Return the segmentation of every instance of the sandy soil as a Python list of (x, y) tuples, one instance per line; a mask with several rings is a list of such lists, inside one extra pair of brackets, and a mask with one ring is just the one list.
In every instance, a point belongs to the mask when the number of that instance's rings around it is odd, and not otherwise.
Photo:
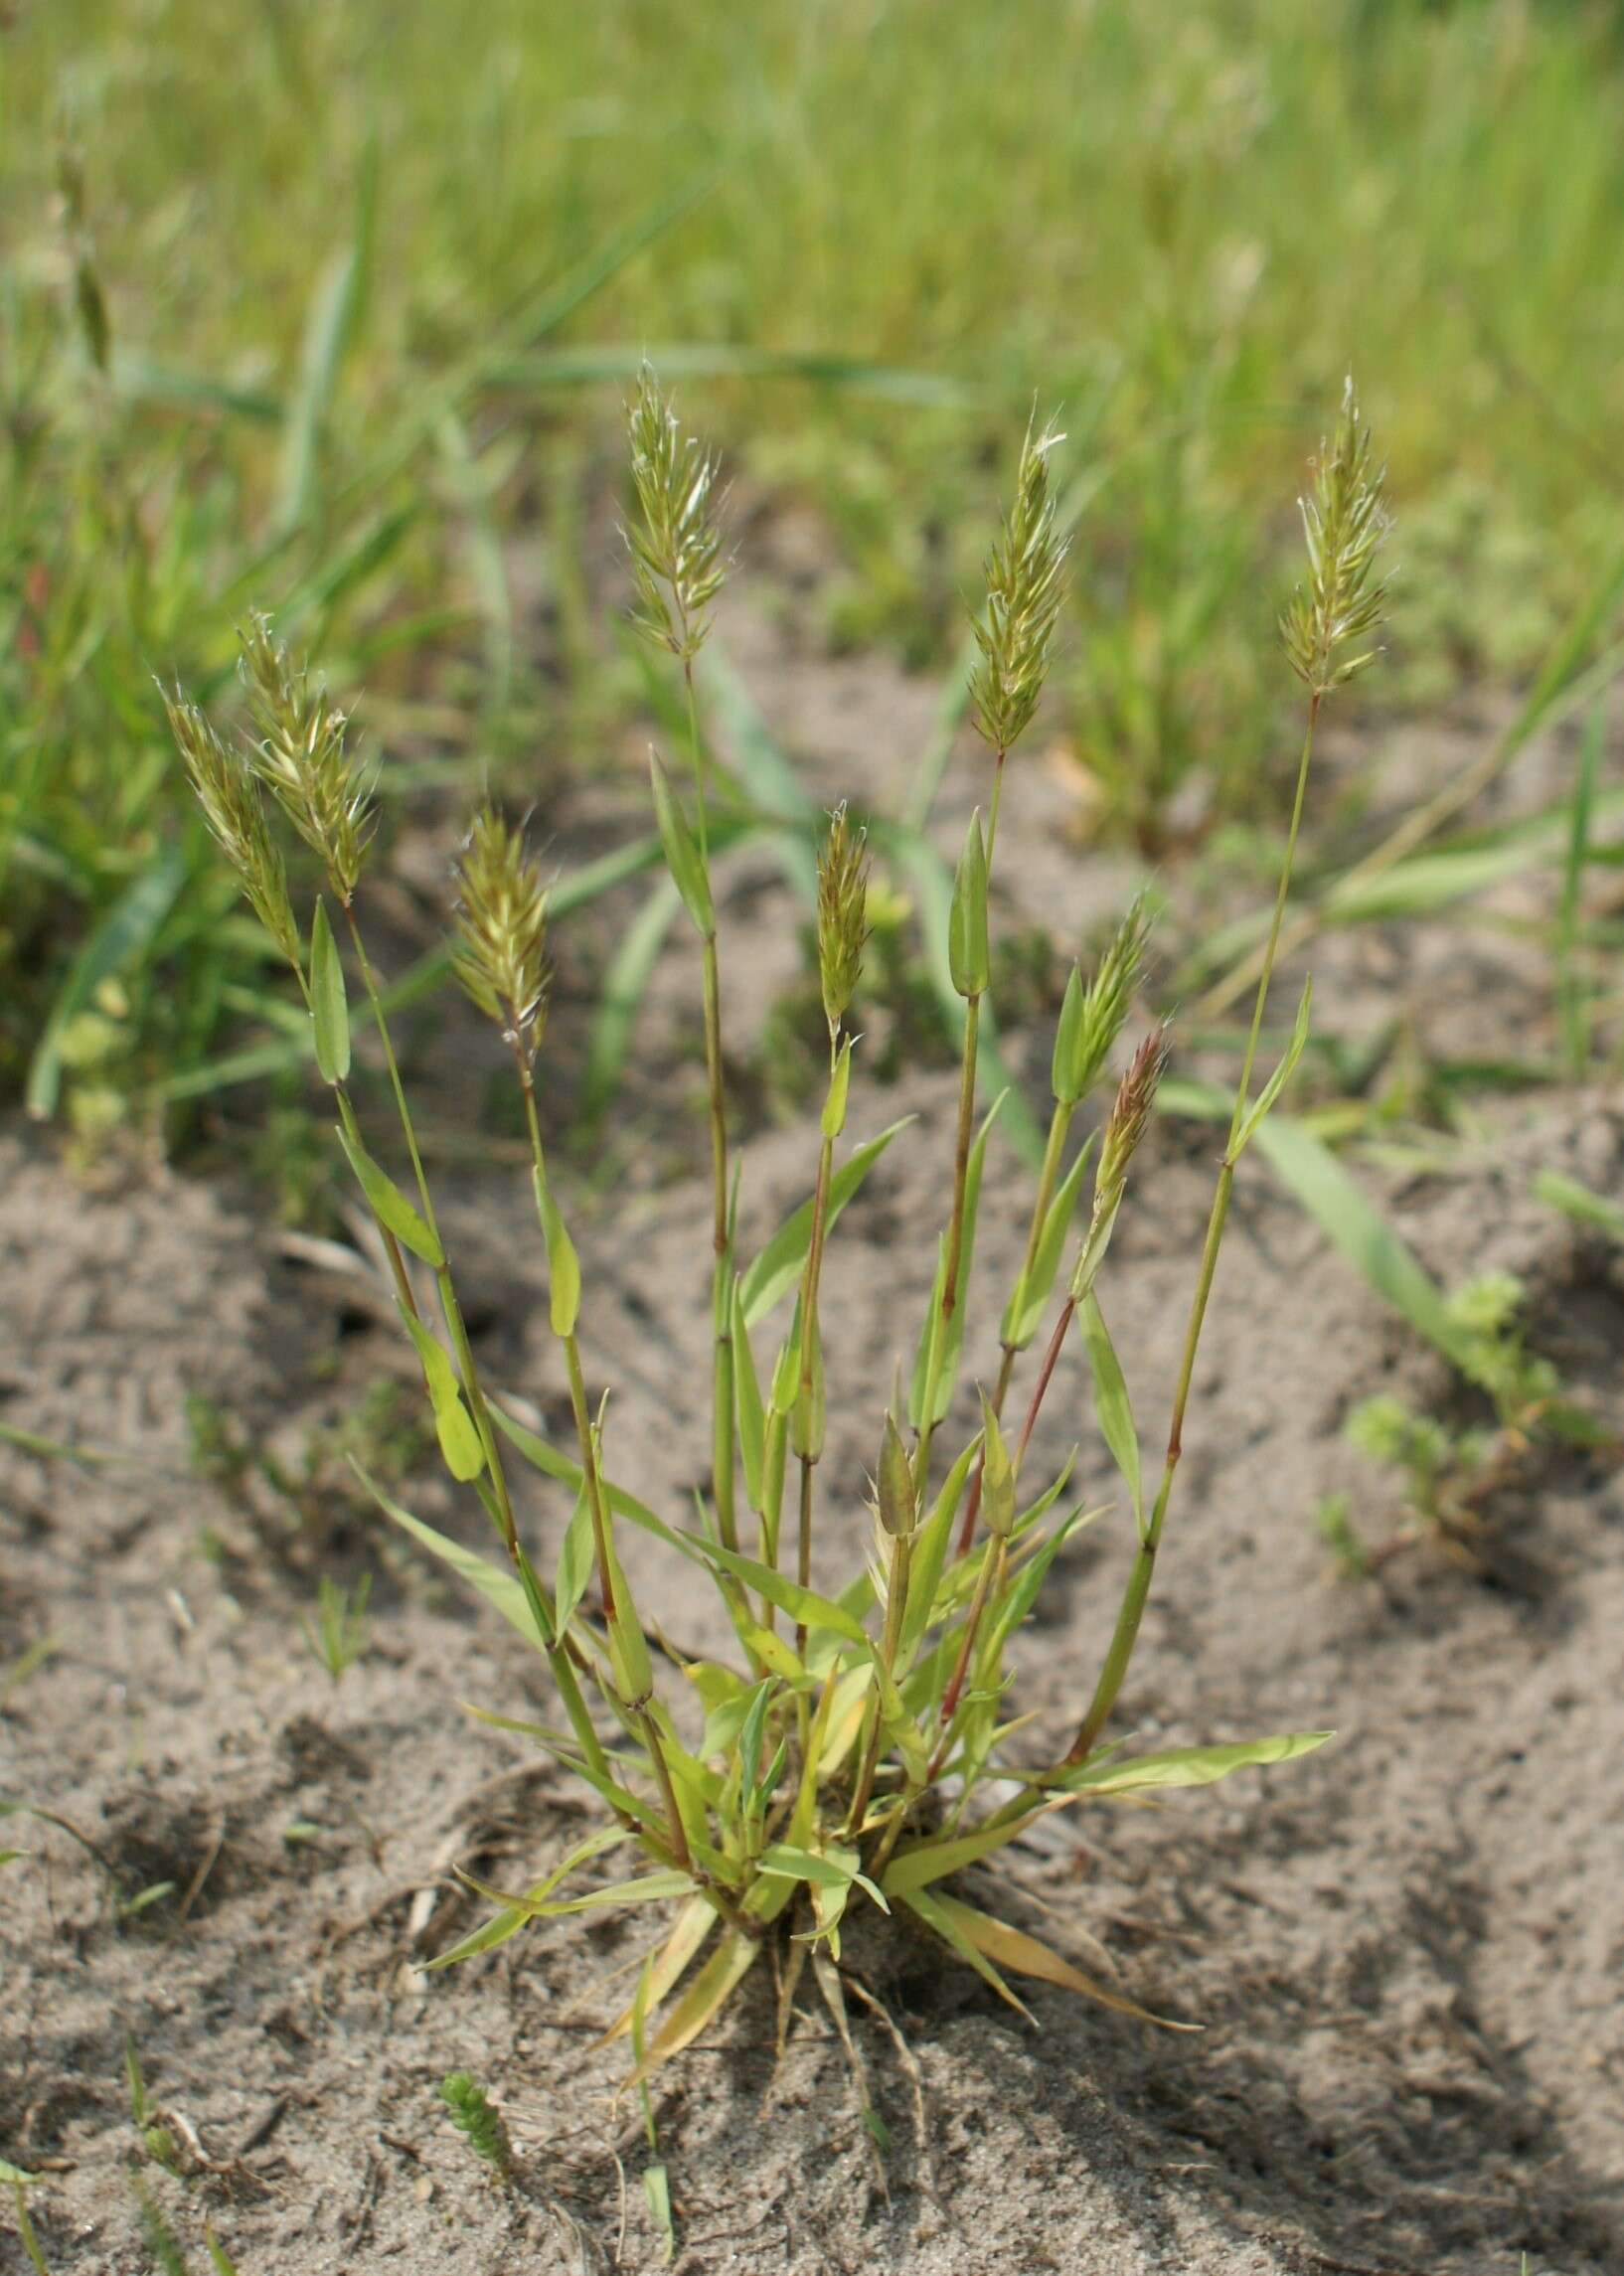
[[(663, 2080), (657, 2103), (686, 2271), (1082, 2272), (1084, 2276), (1599, 2276), (1624, 2264), (1624, 1810), (1613, 1769), (1624, 1734), (1624, 1485), (1600, 1462), (1552, 1456), (1496, 1504), (1483, 1574), (1420, 1556), (1368, 1587), (1335, 1580), (1308, 1521), (1321, 1492), (1372, 1487), (1339, 1435), (1351, 1402), (1384, 1384), (1452, 1412), (1460, 1394), (1254, 1163), (1242, 1177), (1172, 1528), (1122, 1726), (1170, 1742), (1335, 1723), (1339, 1741), (1307, 1761), (1149, 1811), (1095, 1809), (1015, 1861), (1026, 1903), (1056, 1938), (1200, 2035), (1163, 2034), (1039, 1988), (1035, 2033), (934, 1949), (891, 1933), (855, 1939), (850, 1958), (898, 2028), (864, 2034), (892, 2141), (888, 2195), (875, 2187), (841, 2049), (809, 2012), (775, 2074), (765, 1979)], [(469, 1723), (462, 1699), (522, 1716), (545, 1707), (540, 1663), (327, 1481), (296, 1514), (257, 1480), (234, 1494), (190, 1466), (183, 1401), (201, 1393), (290, 1465), (368, 1382), (411, 1376), (365, 1277), (290, 1254), (249, 1195), (167, 1173), (87, 1192), (35, 1134), (0, 1135), (5, 1420), (121, 1451), (106, 1471), (0, 1455), (0, 1667), (47, 1634), (59, 1649), (0, 1706), (0, 1791), (50, 1805), (79, 1831), (28, 1821), (0, 1889), (0, 2154), (42, 2173), (34, 2209), (52, 2276), (147, 2269), (129, 2172), (139, 2150), (122, 2066), (129, 2033), (182, 2172), (143, 2171), (199, 2268), (207, 2216), (245, 2275), (653, 2269), (639, 2113), (593, 2038), (640, 1944), (624, 1927), (564, 1925), (445, 1975), (421, 1967), (470, 1923), (452, 1862), (511, 1882), (579, 1837), (583, 1800), (513, 1738)], [(1551, 1096), (1507, 1112), (1450, 1177), (1389, 1179), (1384, 1201), (1440, 1279), (1506, 1265), (1535, 1291), (1535, 1339), (1596, 1404), (1618, 1410), (1624, 1262), (1531, 1198), (1537, 1165), (1624, 1190), (1624, 1123), (1613, 1100)], [(608, 1199), (574, 1196), (588, 1268), (587, 1365), (614, 1383), (613, 1466), (672, 1509), (706, 1464), (697, 1402), (701, 1191), (651, 1144)], [(825, 1283), (833, 1427), (822, 1554), (836, 1571), (857, 1544), (882, 1383), (923, 1305), (950, 1137), (952, 1076), (929, 1074), (856, 1106), (852, 1134), (918, 1112), (845, 1219)], [(1164, 1407), (1211, 1181), (1211, 1132), (1171, 1123), (1155, 1134), (1113, 1253), (1108, 1308), (1148, 1437)], [(523, 1179), (500, 1164), (474, 1172), (445, 1213), (484, 1365), (557, 1427), (564, 1411)], [(1397, 960), (1416, 1022), (1538, 1016), (1528, 972), (1450, 927), (1399, 947), (1380, 933), (1324, 945), (1319, 1001), (1352, 1030)], [(1057, 1731), (1091, 1679), (1125, 1568), (1128, 1530), (1116, 1512), (1069, 1547), (1020, 1653), (1022, 1702)], [(775, 714), (823, 796), (853, 748), (904, 754), (933, 698), (902, 720), (868, 665), (818, 673), (773, 654)], [(1036, 768), (1010, 842), (1025, 908), (1072, 939), (1121, 893), (1116, 865), (1079, 862), (1060, 836), (1059, 774)], [(319, 1571), (375, 1573), (372, 1650), (333, 1688), (299, 1635)], [(514, 2187), (490, 2182), (446, 2124), (434, 2087), (452, 2067), (471, 2068), (503, 2106), (522, 2158)], [(746, 863), (725, 881), (723, 909), (758, 995), (794, 972), (793, 926)], [(765, 1130), (748, 1156), (745, 1230), (757, 1239), (809, 1183), (811, 1131)], [(1079, 1491), (1108, 1500), (1112, 1481), (1069, 1359), (1039, 1449), (1052, 1462), (1080, 1436)], [(989, 1171), (979, 1270), (1001, 1289), (1020, 1249), (1025, 1188), (1007, 1154)], [(627, 1555), (673, 1637), (703, 1642), (711, 1608), (640, 1544)], [(425, 1518), (480, 1537), (425, 1464), (401, 1489)], [(694, 1077), (674, 1051), (638, 1127), (669, 1126)], [(649, 1034), (690, 1001), (681, 944), (663, 967)], [(568, 1511), (535, 1491), (525, 1522), (550, 1550)], [(971, 783), (968, 754), (949, 777), (949, 821)], [(0, 2211), (0, 2271), (26, 2266)], [(162, 1881), (171, 1893), (131, 1916), (118, 1903)], [(992, 1360), (992, 1324), (968, 1354), (967, 1380)]]

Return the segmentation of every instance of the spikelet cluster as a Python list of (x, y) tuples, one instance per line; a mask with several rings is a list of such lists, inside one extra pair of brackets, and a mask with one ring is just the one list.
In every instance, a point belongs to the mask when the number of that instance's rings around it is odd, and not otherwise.
[(631, 465), (638, 510), (638, 520), (625, 531), (639, 602), (632, 621), (643, 634), (687, 663), (697, 655), (710, 629), (710, 610), (727, 574), (716, 512), (717, 459), (693, 437), (683, 437), (673, 406), (660, 392), (651, 370), (644, 365), (628, 418)]
[(1074, 969), (1057, 1026), (1053, 1057), (1052, 1084), (1056, 1099), (1075, 1105), (1091, 1088), (1128, 1015), (1141, 971), (1150, 918), (1144, 894), (1134, 898), (1086, 989)]
[(1144, 1135), (1171, 1051), (1169, 1027), (1165, 1021), (1158, 1024), (1140, 1044), (1118, 1087), (1102, 1140), (1095, 1190), (1096, 1211), (1102, 1203), (1112, 1211), (1120, 1204), (1129, 1164)]
[(304, 666), (295, 666), (263, 616), (254, 615), (244, 632), (241, 668), (259, 738), (254, 748), (252, 766), (300, 836), (322, 862), (335, 894), (347, 908), (353, 899), (375, 824), (370, 770), (347, 749), (347, 715), (333, 704), (324, 685), (312, 681)]
[(161, 691), (170, 728), (210, 833), (238, 875), (244, 894), (273, 941), (296, 968), (300, 963), (300, 941), (289, 898), (283, 859), (270, 834), (261, 796), (250, 767), (223, 742), (201, 711), (179, 691)]
[(867, 900), (871, 865), (865, 830), (852, 828), (844, 800), (831, 814), (829, 830), (818, 860), (817, 942), (822, 998), (832, 1041), (837, 1038), (861, 978), (864, 948), (868, 939)]
[(1130, 1162), (1145, 1133), (1170, 1054), (1169, 1024), (1163, 1020), (1142, 1041), (1120, 1082), (1104, 1130), (1096, 1173), (1090, 1219), (1071, 1281), (1071, 1296), (1079, 1301), (1089, 1292), (1104, 1258), (1125, 1193)]
[(1051, 424), (1040, 431), (1029, 427), (1020, 462), (1015, 499), (986, 564), (987, 603), (974, 631), (980, 652), (971, 680), (972, 714), (979, 732), (998, 753), (1007, 753), (1031, 722), (1046, 679), (1056, 621), (1064, 596), (1068, 543), (1057, 530), (1049, 469), (1050, 453), (1062, 438)]
[(547, 895), (537, 864), (528, 856), (521, 830), (509, 826), (488, 806), (474, 818), (457, 869), (455, 974), (476, 1006), (500, 1024), (509, 1041), (523, 1043), (532, 1057), (541, 1043), (546, 1021), (548, 974), (546, 953)]
[(1321, 445), (1310, 493), (1299, 501), (1309, 558), (1309, 580), (1298, 587), (1280, 619), (1281, 635), (1291, 667), (1317, 700), (1356, 677), (1381, 652), (1373, 637), (1383, 621), (1388, 585), (1377, 572), (1378, 558), (1391, 523), (1383, 499), (1384, 468), (1375, 463), (1370, 430), (1362, 425), (1352, 378), (1345, 385), (1342, 413), (1334, 437)]

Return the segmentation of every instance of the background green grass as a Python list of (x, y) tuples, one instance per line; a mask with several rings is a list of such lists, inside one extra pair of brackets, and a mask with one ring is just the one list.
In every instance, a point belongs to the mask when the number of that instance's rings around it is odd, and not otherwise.
[[(21, 0), (0, 38), (3, 481), (0, 509), (0, 1083), (94, 1127), (248, 1023), (283, 1017), (178, 790), (149, 677), (181, 670), (207, 696), (250, 601), (368, 697), (398, 791), (480, 766), (535, 785), (560, 765), (591, 765), (624, 671), (586, 596), (607, 542), (624, 384), (645, 347), (753, 486), (814, 501), (829, 528), (833, 573), (816, 607), (831, 639), (888, 639), (916, 662), (944, 653), (1029, 400), (1062, 405), (1086, 501), (1057, 716), (1108, 793), (1110, 821), (1157, 848), (1181, 784), (1198, 811), (1247, 804), (1280, 691), (1269, 620), (1298, 544), (1288, 491), (1351, 364), (1390, 461), (1405, 583), (1383, 703), (1435, 703), (1461, 684), (1526, 678), (1618, 547), (1624, 467), (1624, 19), (1583, 0), (1297, 0), (1192, 6), (1189, 0), (802, 0), (798, 6), (496, 0), (479, 12), (342, 0)], [(62, 197), (64, 149), (81, 153), (83, 210)]]

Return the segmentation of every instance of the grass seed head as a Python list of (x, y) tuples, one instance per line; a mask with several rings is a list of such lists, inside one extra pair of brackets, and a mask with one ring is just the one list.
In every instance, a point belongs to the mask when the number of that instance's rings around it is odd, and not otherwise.
[(1144, 1135), (1171, 1050), (1168, 1024), (1162, 1021), (1143, 1039), (1119, 1084), (1104, 1134), (1096, 1180), (1096, 1210), (1103, 1197), (1114, 1211), (1125, 1187), (1129, 1164)]
[(1047, 675), (1055, 628), (1065, 591), (1064, 568), (1069, 544), (1057, 531), (1050, 481), (1049, 454), (1062, 438), (1051, 423), (1040, 431), (1029, 425), (1018, 473), (1016, 496), (986, 564), (987, 603), (974, 628), (980, 654), (971, 679), (972, 713), (980, 734), (1001, 754), (1007, 752), (1032, 721)]
[(818, 864), (817, 940), (822, 998), (832, 1041), (837, 1038), (861, 977), (864, 948), (868, 938), (867, 899), (871, 864), (864, 831), (851, 826), (844, 801), (832, 812), (828, 833)]
[(211, 835), (236, 871), (245, 896), (276, 945), (296, 968), (300, 965), (300, 942), (288, 894), (284, 863), (272, 837), (254, 776), (237, 753), (227, 747), (202, 712), (179, 691), (161, 691), (171, 731)]
[(1102, 1138), (1089, 1224), (1070, 1283), (1072, 1299), (1080, 1301), (1090, 1290), (1105, 1255), (1125, 1192), (1129, 1166), (1147, 1126), (1170, 1052), (1168, 1022), (1158, 1023), (1138, 1048), (1118, 1087)]
[(1352, 377), (1346, 381), (1341, 418), (1334, 437), (1323, 443), (1314, 465), (1312, 491), (1300, 500), (1309, 564), (1309, 580), (1298, 587), (1280, 619), (1281, 635), (1293, 669), (1318, 701), (1355, 677), (1381, 653), (1373, 637), (1383, 621), (1388, 585), (1377, 572), (1379, 556), (1391, 524), (1383, 498), (1384, 469), (1374, 461), (1370, 430), (1362, 426)]
[(255, 612), (242, 634), (241, 667), (259, 736), (253, 755), (254, 770), (279, 803), (295, 830), (322, 862), (334, 892), (344, 906), (351, 905), (375, 825), (370, 773), (347, 749), (348, 719), (304, 666), (295, 666), (265, 617)]
[(1126, 1019), (1139, 978), (1149, 924), (1144, 894), (1136, 896), (1085, 990), (1074, 967), (1056, 1033), (1052, 1071), (1055, 1097), (1062, 1104), (1075, 1105), (1091, 1088)]
[(690, 664), (709, 634), (711, 606), (727, 577), (716, 511), (717, 459), (694, 438), (682, 436), (673, 405), (661, 392), (651, 368), (644, 364), (628, 418), (631, 465), (638, 510), (637, 520), (625, 531), (639, 601), (633, 620), (644, 635)]
[(474, 817), (457, 869), (455, 973), (474, 1005), (500, 1024), (509, 1042), (522, 1043), (532, 1059), (545, 1032), (549, 975), (546, 955), (547, 895), (537, 864), (528, 856), (522, 832), (507, 825), (488, 805)]

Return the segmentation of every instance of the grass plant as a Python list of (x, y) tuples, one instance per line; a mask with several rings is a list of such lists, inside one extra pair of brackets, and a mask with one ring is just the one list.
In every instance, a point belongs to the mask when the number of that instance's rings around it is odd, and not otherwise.
[[(680, 677), (689, 790), (651, 756), (652, 801), (669, 880), (697, 943), (711, 1145), (711, 1476), (688, 1523), (662, 1514), (620, 1479), (608, 1392), (588, 1388), (579, 1330), (592, 1291), (553, 1181), (544, 1125), (549, 898), (521, 834), (488, 808), (475, 819), (458, 864), (454, 963), (461, 984), (501, 1037), (524, 1107), (550, 1313), (575, 1433), (568, 1452), (524, 1427), (486, 1386), (467, 1330), (367, 937), (365, 878), (378, 770), (355, 753), (342, 713), (259, 620), (246, 631), (243, 664), (253, 732), (234, 743), (179, 693), (168, 700), (176, 740), (210, 827), (304, 998), (342, 1148), (381, 1233), (404, 1329), (415, 1349), (444, 1466), (481, 1502), (503, 1550), (492, 1564), (434, 1533), (375, 1486), (390, 1515), (496, 1604), (546, 1659), (563, 1721), (518, 1724), (595, 1792), (603, 1822), (531, 1887), (506, 1891), (469, 1879), (491, 1913), (438, 1964), (493, 1949), (535, 1920), (615, 1906), (665, 1913), (635, 1999), (610, 2035), (632, 2035), (638, 2082), (694, 2040), (766, 1950), (780, 1954), (788, 2008), (805, 1962), (848, 2038), (838, 1960), (850, 1906), (906, 1911), (1025, 2013), (1011, 1976), (1030, 1975), (1132, 2008), (1034, 1935), (955, 1892), (963, 1868), (997, 1858), (1039, 1816), (1080, 1803), (1198, 1784), (1318, 1747), (1323, 1730), (1135, 1754), (1111, 1737), (1173, 1499), (1194, 1373), (1238, 1165), (1290, 1077), (1309, 1031), (1306, 989), (1284, 1057), (1254, 1090), (1259, 1040), (1322, 709), (1372, 658), (1383, 603), (1381, 479), (1350, 389), (1304, 503), (1308, 575), (1281, 622), (1285, 654), (1303, 689), (1305, 728), (1281, 877), (1194, 1296), (1160, 1481), (1147, 1495), (1137, 1424), (1106, 1321), (1108, 1249), (1168, 1059), (1168, 1032), (1154, 1026), (1131, 1053), (1092, 1143), (1071, 1156), (1071, 1129), (1129, 1018), (1145, 918), (1131, 907), (1095, 973), (1068, 988), (1053, 1057), (1054, 1106), (1022, 1268), (1003, 1312), (1001, 1377), (966, 1432), (960, 1390), (980, 1189), (1001, 1096), (979, 1111), (983, 1012), (992, 972), (989, 898), (1003, 798), (1020, 794), (1020, 748), (1042, 696), (1064, 589), (1067, 550), (1052, 484), (1057, 433), (1029, 430), (1009, 511), (990, 551), (967, 691), (986, 755), (985, 801), (970, 817), (945, 910), (946, 973), (959, 1004), (959, 1076), (936, 1269), (909, 1381), (863, 1429), (873, 1448), (871, 1552), (834, 1594), (819, 1584), (820, 1460), (828, 1436), (821, 1265), (842, 1209), (899, 1130), (844, 1147), (858, 1038), (848, 1022), (867, 941), (868, 846), (846, 807), (827, 818), (815, 856), (818, 966), (828, 1045), (826, 1089), (808, 1197), (748, 1262), (738, 1253), (738, 1186), (718, 1075), (725, 967), (711, 857), (741, 792), (713, 756), (697, 660), (724, 567), (712, 462), (645, 371), (630, 415), (638, 616)], [(1026, 1473), (1036, 1427), (1062, 1351), (1073, 1338), (1086, 1355), (1098, 1429), (1120, 1473), (1137, 1538), (1112, 1638), (1066, 1742), (1035, 1757), (1011, 1699), (1013, 1647), (1057, 1552), (1092, 1512), (1063, 1505), (1071, 1464), (1040, 1483)], [(709, 1575), (737, 1656), (687, 1660), (641, 1612), (623, 1554), (630, 1528)], [(531, 1463), (574, 1502), (547, 1575), (518, 1523), (509, 1469)], [(354, 987), (389, 1082), (394, 1138), (363, 1127), (352, 1086)], [(320, 861), (328, 892), (300, 918), (271, 824), (276, 808)], [(1005, 1412), (1023, 1355), (1051, 1321), (1015, 1423)], [(387, 1147), (409, 1166), (403, 1185), (380, 1159)], [(604, 1880), (608, 1857), (635, 1870)]]
[(1366, 1578), (1426, 1542), (1474, 1569), (1478, 1566), (1485, 1507), (1495, 1493), (1515, 1480), (1538, 1445), (1609, 1446), (1610, 1435), (1591, 1413), (1565, 1395), (1554, 1364), (1528, 1348), (1523, 1320), (1528, 1290), (1514, 1275), (1498, 1272), (1480, 1275), (1445, 1298), (1445, 1316), (1454, 1334), (1455, 1363), (1464, 1380), (1487, 1398), (1493, 1426), (1454, 1426), (1388, 1392), (1363, 1400), (1349, 1416), (1344, 1433), (1351, 1448), (1401, 1481), (1401, 1510), (1396, 1522), (1379, 1543), (1368, 1543), (1354, 1523), (1348, 1495), (1337, 1494), (1320, 1505), (1315, 1522), (1344, 1572)]

